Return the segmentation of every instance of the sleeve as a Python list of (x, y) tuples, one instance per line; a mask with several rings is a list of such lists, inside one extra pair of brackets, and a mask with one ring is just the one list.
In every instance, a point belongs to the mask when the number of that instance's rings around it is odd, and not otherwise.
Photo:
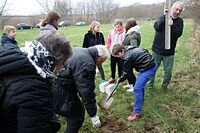
[(83, 48), (88, 48), (89, 46), (89, 40), (87, 36), (87, 34), (85, 34), (83, 42)]
[(95, 70), (96, 66), (92, 64), (86, 63), (82, 64), (78, 69), (78, 70), (75, 71), (77, 72), (73, 74), (75, 81), (75, 82), (79, 95), (80, 96), (89, 116), (92, 117), (96, 115), (97, 111), (96, 101), (95, 96), (96, 96), (94, 91), (95, 89)]
[(101, 33), (102, 39), (102, 45), (105, 45), (104, 35)]
[(140, 37), (139, 39), (140, 35), (139, 37), (138, 34), (135, 32), (133, 32), (131, 37), (130, 38), (130, 44), (131, 46), (135, 46), (139, 47), (140, 43), (140, 39), (139, 41)]
[(178, 38), (182, 35), (183, 31), (184, 23), (183, 25), (183, 21), (181, 18), (179, 22), (180, 23), (174, 24), (171, 26), (171, 30), (172, 34)]
[(27, 57), (19, 48), (10, 46), (0, 46), (0, 74), (29, 74), (36, 73), (36, 71), (32, 64), (29, 61)]
[(154, 24), (154, 29), (157, 31), (162, 31), (165, 27), (165, 15), (161, 15), (163, 16), (160, 16), (156, 22)]
[(108, 47), (109, 49), (111, 46), (111, 41), (112, 43), (111, 36), (111, 32), (110, 34), (109, 32), (107, 41)]
[(120, 77), (122, 81), (126, 80), (128, 78), (129, 74), (130, 73), (132, 69), (131, 66), (131, 62), (127, 59), (123, 59), (123, 65), (122, 76)]

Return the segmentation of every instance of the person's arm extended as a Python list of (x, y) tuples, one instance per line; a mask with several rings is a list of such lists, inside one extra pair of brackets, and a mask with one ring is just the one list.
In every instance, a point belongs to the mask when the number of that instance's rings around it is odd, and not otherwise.
[(122, 76), (120, 78), (121, 83), (122, 82), (128, 78), (128, 76), (132, 69), (131, 66), (131, 62), (126, 59), (122, 60), (124, 61), (123, 66)]
[(74, 72), (73, 76), (75, 80), (75, 82), (79, 95), (80, 96), (85, 107), (90, 117), (92, 117), (96, 115), (97, 111), (96, 101), (95, 96), (96, 96), (94, 91), (95, 89), (95, 70), (96, 66), (94, 64), (86, 63), (82, 63), (80, 67), (76, 69), (76, 72)]

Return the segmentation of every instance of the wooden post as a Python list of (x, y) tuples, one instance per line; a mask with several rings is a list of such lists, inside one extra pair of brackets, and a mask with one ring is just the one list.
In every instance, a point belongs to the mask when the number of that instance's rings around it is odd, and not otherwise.
[(166, 7), (168, 10), (168, 12), (165, 12), (165, 49), (170, 49), (170, 48), (171, 44), (170, 46), (171, 42), (171, 26), (169, 26), (168, 22), (170, 18), (171, 3), (171, 0), (166, 0)]

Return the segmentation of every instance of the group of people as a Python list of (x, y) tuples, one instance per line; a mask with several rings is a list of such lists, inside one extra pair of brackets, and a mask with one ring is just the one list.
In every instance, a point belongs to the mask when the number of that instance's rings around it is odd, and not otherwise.
[[(13, 26), (5, 26), (3, 34), (1, 38), (0, 55), (0, 119), (5, 121), (0, 126), (0, 132), (13, 133), (19, 132), (20, 133), (55, 133), (60, 129), (60, 125), (56, 115), (60, 115), (66, 118), (67, 124), (66, 133), (77, 133), (84, 121), (85, 109), (91, 119), (92, 125), (96, 128), (101, 127), (101, 122), (97, 112), (97, 108), (95, 96), (95, 83), (96, 65), (101, 75), (101, 82), (106, 81), (102, 64), (108, 57), (103, 34), (100, 31), (100, 23), (97, 21), (92, 21), (88, 33), (86, 33), (83, 42), (83, 48), (72, 48), (69, 41), (65, 36), (58, 32), (58, 23), (60, 19), (59, 15), (55, 12), (50, 12), (42, 23), (41, 31), (38, 37), (32, 41), (26, 42), (24, 48), (19, 48), (15, 38), (17, 29)], [(171, 78), (177, 39), (182, 35), (183, 29), (183, 20), (179, 17), (184, 8), (182, 2), (175, 2), (172, 7), (170, 13), (171, 18), (168, 23), (171, 27), (171, 48), (168, 50), (165, 49), (165, 14), (158, 18), (154, 25), (155, 35), (152, 48), (153, 52), (152, 56), (146, 49), (139, 47), (141, 42), (140, 28), (135, 19), (131, 18), (127, 20), (124, 29), (122, 21), (117, 20), (114, 24), (114, 29), (109, 33), (107, 42), (110, 55), (111, 78), (108, 83), (116, 82), (121, 83), (127, 79), (130, 91), (134, 92), (135, 100), (132, 113), (128, 118), (129, 121), (133, 121), (138, 120), (141, 116), (144, 97), (144, 88), (147, 82), (152, 88), (156, 71), (163, 60), (164, 73), (164, 77), (162, 85), (163, 89), (167, 89)], [(116, 67), (116, 63), (118, 66), (118, 78), (117, 81), (115, 75)], [(133, 69), (138, 72), (137, 79), (134, 74)], [(164, 12), (168, 11), (166, 8)]]

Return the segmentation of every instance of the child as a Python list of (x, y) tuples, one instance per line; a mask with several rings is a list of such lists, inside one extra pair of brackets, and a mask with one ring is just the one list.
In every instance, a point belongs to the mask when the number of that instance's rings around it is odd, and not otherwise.
[[(86, 48), (97, 45), (105, 45), (105, 42), (103, 34), (100, 31), (100, 22), (96, 21), (92, 21), (90, 25), (90, 31), (89, 29), (88, 33), (85, 34), (83, 44), (83, 48)], [(101, 76), (101, 80), (100, 83), (105, 82), (105, 76), (104, 71), (102, 65), (97, 65), (98, 68)]]
[[(111, 31), (108, 36), (107, 43), (108, 41), (108, 47), (110, 51), (110, 53), (112, 53), (112, 49), (115, 44), (122, 44), (123, 40), (124, 42), (125, 34), (125, 30), (121, 21), (120, 20), (116, 20), (114, 24), (114, 29), (112, 30)], [(122, 59), (114, 56), (111, 54), (110, 64), (111, 70), (111, 80), (110, 78), (109, 83), (111, 83), (115, 82), (115, 78), (116, 64), (118, 64), (118, 77), (121, 77), (122, 73)]]
[[(129, 18), (126, 22), (125, 27), (126, 31), (126, 35), (124, 40), (123, 45), (127, 47), (131, 45), (131, 46), (135, 46), (139, 47), (140, 46), (141, 38), (140, 32), (140, 28), (135, 19), (133, 18)], [(126, 92), (133, 92), (133, 87), (135, 83), (136, 79), (136, 78), (133, 72), (131, 71), (129, 74), (128, 78), (128, 82), (129, 84), (125, 86), (122, 87), (125, 88), (130, 88), (126, 90), (128, 91)]]
[(4, 29), (3, 34), (1, 38), (1, 44), (4, 45), (7, 43), (12, 44), (14, 44), (14, 46), (17, 46), (18, 44), (16, 40), (15, 41), (16, 33), (16, 28), (13, 26), (8, 25), (4, 26)]
[(129, 121), (133, 121), (138, 120), (141, 116), (143, 100), (144, 100), (144, 89), (145, 85), (150, 78), (154, 75), (157, 69), (156, 65), (153, 58), (149, 53), (148, 50), (141, 48), (136, 47), (138, 46), (130, 46), (126, 49), (122, 44), (118, 44), (113, 46), (112, 54), (115, 56), (123, 59), (123, 72), (122, 76), (118, 79), (118, 83), (120, 83), (127, 79), (128, 78), (128, 74), (132, 71), (133, 68), (137, 71), (139, 72), (134, 87), (135, 102), (134, 105), (133, 112), (128, 118)]

